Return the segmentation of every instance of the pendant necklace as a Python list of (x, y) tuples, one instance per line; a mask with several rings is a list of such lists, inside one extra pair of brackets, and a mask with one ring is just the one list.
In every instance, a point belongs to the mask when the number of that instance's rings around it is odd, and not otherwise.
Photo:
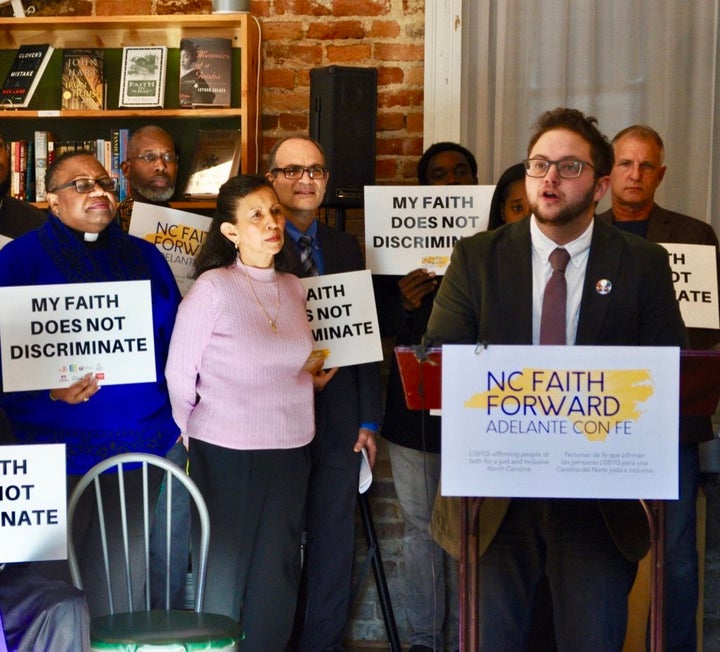
[(251, 292), (256, 303), (267, 320), (273, 333), (277, 333), (277, 320), (279, 315), (280, 301), (280, 295), (279, 282), (277, 278), (275, 279), (274, 283), (276, 290), (276, 296), (275, 315), (273, 319), (263, 305), (255, 291), (252, 279), (248, 271), (242, 262), (243, 261), (239, 261), (246, 275)]

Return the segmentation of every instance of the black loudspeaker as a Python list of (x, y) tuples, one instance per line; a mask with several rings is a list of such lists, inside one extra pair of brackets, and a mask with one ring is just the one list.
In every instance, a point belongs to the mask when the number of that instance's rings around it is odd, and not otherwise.
[(373, 68), (330, 66), (311, 70), (310, 113), (310, 136), (323, 146), (330, 175), (323, 205), (336, 208), (361, 208), (364, 202), (363, 187), (375, 184), (375, 148), (377, 101), (377, 70)]

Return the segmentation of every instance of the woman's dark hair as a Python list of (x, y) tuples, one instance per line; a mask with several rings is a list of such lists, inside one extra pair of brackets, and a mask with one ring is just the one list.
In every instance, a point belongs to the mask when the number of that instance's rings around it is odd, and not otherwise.
[(222, 234), (220, 227), (225, 222), (236, 224), (236, 212), (239, 201), (244, 197), (263, 187), (273, 188), (270, 182), (265, 178), (259, 175), (238, 175), (229, 179), (220, 187), (216, 202), (215, 214), (206, 238), (194, 261), (194, 279), (204, 272), (213, 269), (228, 266), (235, 262), (237, 254), (233, 243)]
[(492, 230), (501, 226), (505, 223), (503, 210), (503, 206), (507, 198), (510, 185), (518, 181), (524, 181), (526, 175), (525, 166), (521, 163), (517, 163), (504, 171), (498, 181), (491, 200), (490, 210), (489, 215), (488, 230)]

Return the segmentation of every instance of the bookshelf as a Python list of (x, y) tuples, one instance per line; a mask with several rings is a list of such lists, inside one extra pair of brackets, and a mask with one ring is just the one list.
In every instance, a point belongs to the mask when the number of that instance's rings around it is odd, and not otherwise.
[[(129, 16), (93, 16), (0, 18), (0, 79), (4, 78), (11, 65), (16, 49), (22, 44), (51, 43), (55, 50), (28, 109), (0, 108), (0, 115), (3, 119), (2, 132), (7, 140), (32, 139), (35, 130), (51, 130), (59, 140), (108, 138), (111, 128), (128, 128), (132, 130), (147, 124), (157, 124), (174, 136), (181, 159), (176, 188), (182, 189), (188, 174), (195, 136), (199, 129), (224, 128), (241, 128), (241, 172), (256, 172), (260, 160), (259, 97), (261, 86), (261, 71), (259, 51), (260, 31), (257, 22), (248, 14), (199, 14), (193, 15)], [(217, 36), (231, 39), (233, 48), (233, 88), (230, 108), (179, 108), (178, 96), (180, 39)], [(122, 46), (164, 45), (169, 47), (164, 109), (118, 109)], [(62, 48), (89, 48), (105, 49), (106, 111), (60, 111), (61, 94)], [(185, 201), (172, 201), (174, 207), (188, 210), (213, 208), (213, 202)]]

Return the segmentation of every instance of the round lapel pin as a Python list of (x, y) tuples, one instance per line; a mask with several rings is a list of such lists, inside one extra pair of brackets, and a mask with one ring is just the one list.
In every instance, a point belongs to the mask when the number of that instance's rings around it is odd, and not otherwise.
[(610, 293), (612, 289), (612, 282), (607, 279), (602, 279), (597, 281), (595, 288), (597, 293), (601, 295), (606, 295)]

